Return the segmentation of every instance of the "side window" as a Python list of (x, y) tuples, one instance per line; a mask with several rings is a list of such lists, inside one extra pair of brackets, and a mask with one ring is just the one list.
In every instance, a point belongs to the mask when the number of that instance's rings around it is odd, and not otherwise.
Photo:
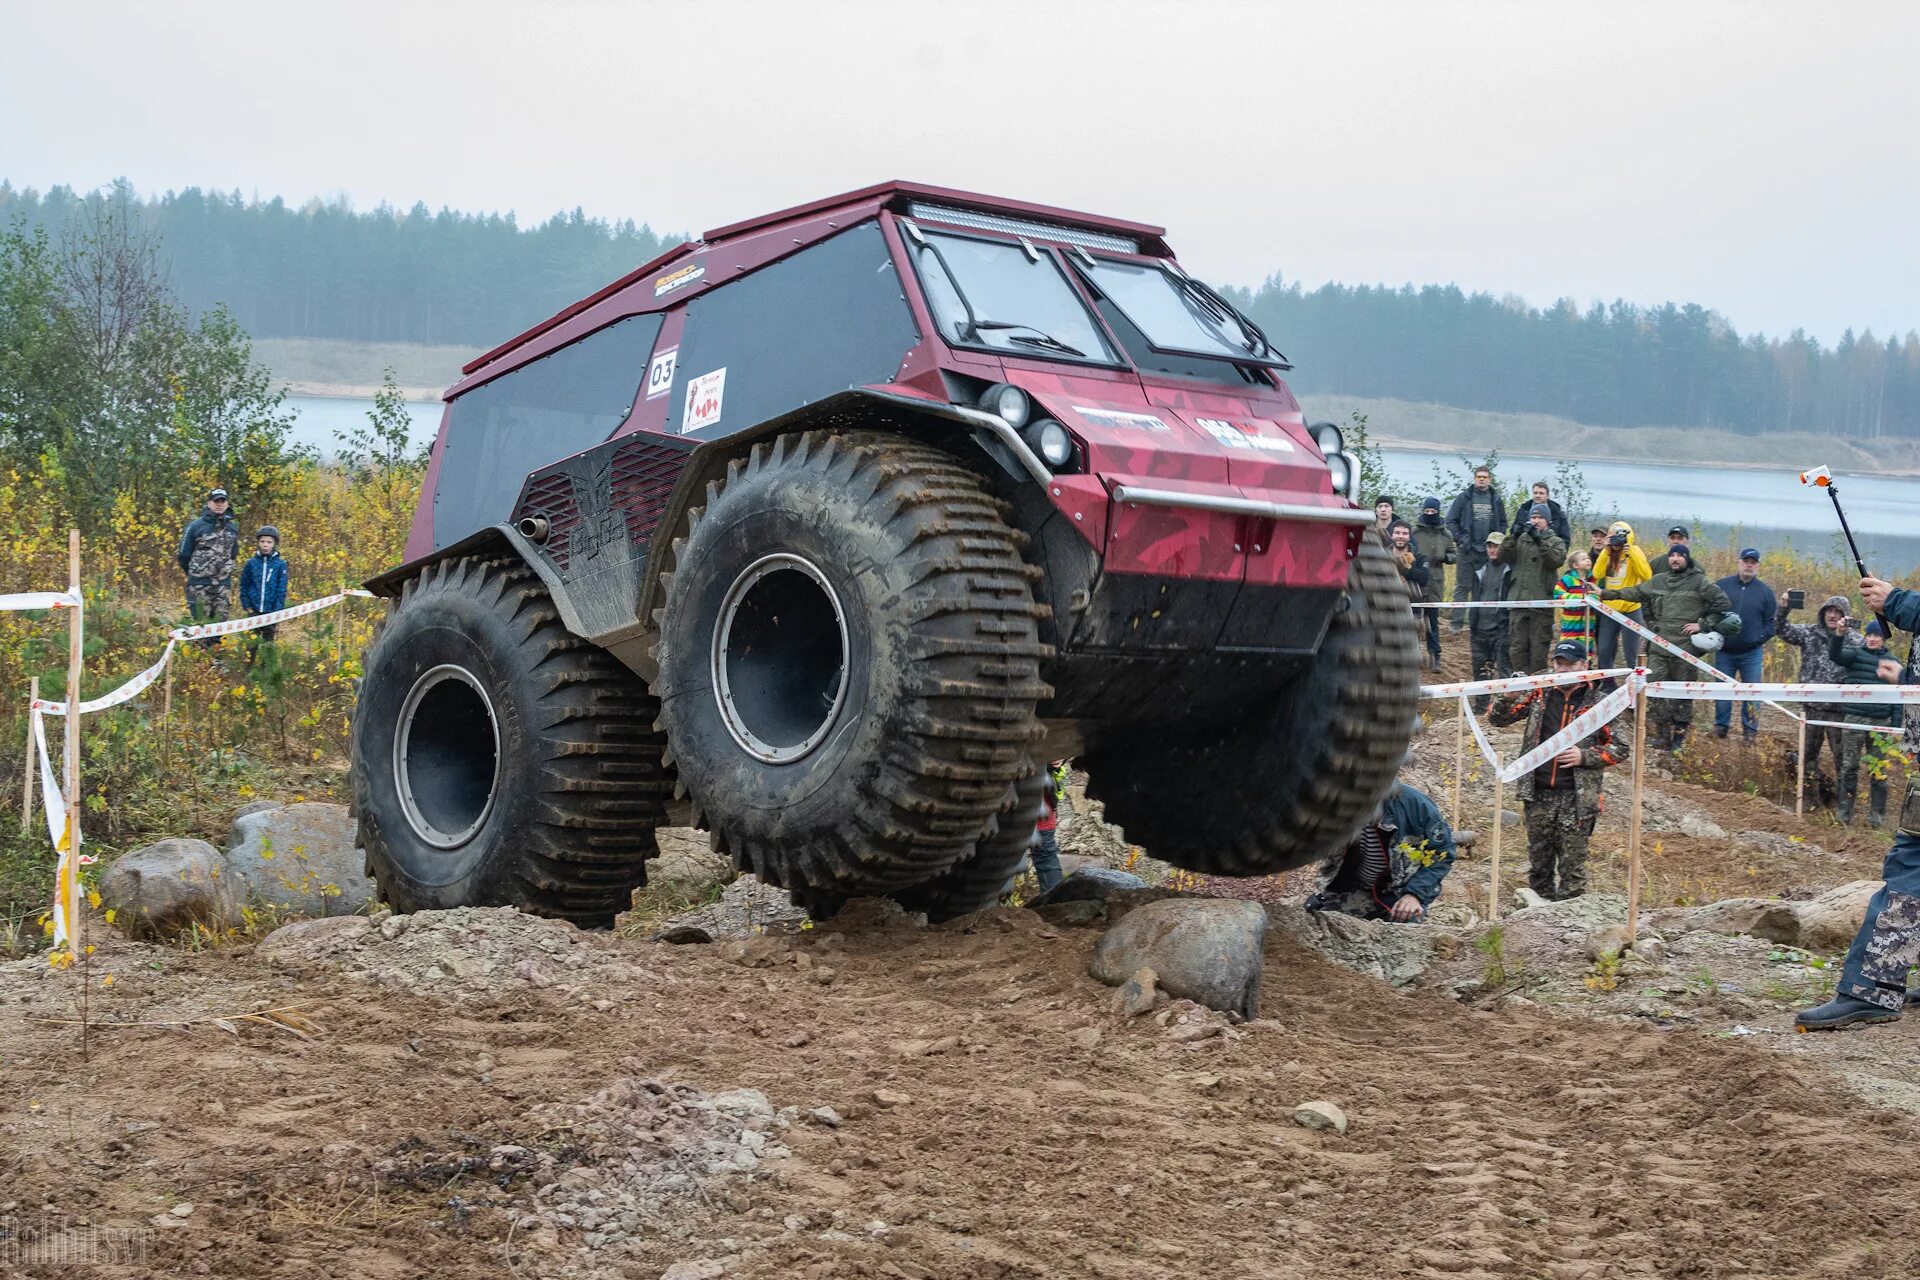
[(884, 239), (876, 223), (866, 222), (688, 302), (686, 331), (679, 344), (675, 387), (667, 409), (666, 432), (704, 439), (724, 436), (854, 386), (890, 382), (919, 336)]
[(508, 517), (527, 473), (605, 441), (631, 411), (663, 320), (658, 313), (623, 319), (459, 396), (451, 405), (434, 504), (434, 540), (436, 549)]

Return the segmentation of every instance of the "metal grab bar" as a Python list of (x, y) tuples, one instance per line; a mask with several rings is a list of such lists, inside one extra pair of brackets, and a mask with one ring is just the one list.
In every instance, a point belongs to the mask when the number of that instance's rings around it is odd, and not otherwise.
[(1277, 502), (1223, 495), (1189, 493), (1140, 487), (1122, 484), (1114, 487), (1112, 495), (1116, 502), (1144, 505), (1216, 511), (1248, 516), (1360, 526), (1373, 523), (1375, 518), (1372, 512), (1360, 509)]

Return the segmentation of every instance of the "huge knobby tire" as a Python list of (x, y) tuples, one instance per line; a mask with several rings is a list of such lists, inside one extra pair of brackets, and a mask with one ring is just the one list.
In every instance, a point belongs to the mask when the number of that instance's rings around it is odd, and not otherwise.
[(1313, 664), (1273, 702), (1230, 725), (1150, 725), (1103, 740), (1086, 758), (1089, 796), (1105, 801), (1105, 817), (1152, 856), (1196, 872), (1238, 876), (1267, 875), (1313, 862), (1347, 843), (1394, 783), (1416, 719), (1420, 642), (1403, 581), (1381, 543), (1369, 534), (1351, 564), (1348, 588)]
[(970, 856), (1010, 803), (1040, 732), (1034, 706), (1045, 695), (1031, 568), (1020, 559), (1021, 538), (977, 476), (936, 448), (886, 434), (815, 432), (758, 445), (713, 485), (675, 543), (657, 622), (658, 695), (672, 763), (717, 851), (824, 912), (845, 896), (891, 892), (923, 882)]
[(1053, 784), (1049, 773), (1043, 769), (1030, 771), (1016, 785), (1015, 797), (1008, 811), (999, 816), (996, 831), (979, 839), (973, 854), (937, 876), (892, 895), (906, 910), (926, 913), (931, 922), (942, 922), (992, 905), (998, 901), (1025, 861), (1042, 812), (1045, 788)]
[(354, 801), (368, 867), (386, 901), (400, 911), (475, 905), (509, 905), (595, 927), (608, 927), (644, 879), (672, 785), (654, 721), (658, 710), (644, 683), (608, 653), (568, 633), (536, 575), (519, 562), (465, 558), (434, 565), (407, 586), (370, 651), (353, 721)]

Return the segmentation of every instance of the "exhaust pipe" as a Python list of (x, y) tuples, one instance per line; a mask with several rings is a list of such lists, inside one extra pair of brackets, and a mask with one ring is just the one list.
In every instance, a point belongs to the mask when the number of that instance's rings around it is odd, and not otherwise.
[(538, 544), (544, 543), (550, 535), (550, 521), (544, 516), (523, 517), (517, 524), (518, 531), (521, 535)]

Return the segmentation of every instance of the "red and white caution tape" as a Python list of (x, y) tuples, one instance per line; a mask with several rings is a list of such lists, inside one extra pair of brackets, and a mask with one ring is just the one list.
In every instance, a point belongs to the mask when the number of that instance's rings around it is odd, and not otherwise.
[(77, 823), (70, 820), (48, 751), (43, 717), (36, 708), (30, 717), (41, 777), (42, 805), (51, 841), (58, 853), (53, 921), (54, 927), (53, 944), (56, 949), (68, 946), (77, 933), (80, 892), (80, 866), (91, 860), (80, 853), (81, 838)]
[(45, 610), (80, 606), (81, 600), (77, 593), (72, 590), (57, 592), (31, 592), (0, 595), (0, 611), (22, 611)]
[(1500, 770), (1499, 775), (1503, 782), (1514, 781), (1589, 736), (1624, 712), (1633, 702), (1641, 677), (1635, 674), (1626, 682), (1591, 707), (1563, 729)]
[(1552, 672), (1475, 681), (1426, 686), (1420, 688), (1421, 697), (1430, 698), (1466, 695), (1479, 696), (1522, 691), (1539, 688), (1625, 678), (1635, 673), (1631, 667), (1599, 670), (1583, 669), (1559, 673)]
[[(118, 706), (133, 699), (153, 684), (164, 672), (173, 655), (176, 642), (171, 638), (157, 662), (109, 693), (80, 703), (80, 712), (88, 714)], [(45, 714), (63, 716), (67, 713), (67, 703), (42, 700), (34, 701), (33, 708)]]
[(1785, 701), (1807, 703), (1858, 703), (1883, 704), (1920, 702), (1920, 685), (1872, 685), (1800, 684), (1687, 681), (1663, 681), (1647, 683), (1648, 697), (1681, 700)]
[(269, 613), (205, 624), (192, 625), (175, 629), (169, 633), (173, 640), (195, 640), (227, 635), (257, 629), (311, 614), (339, 603), (350, 597), (371, 597), (372, 593), (362, 589), (350, 589), (340, 593)]
[(1897, 736), (1901, 736), (1904, 732), (1903, 727), (1808, 719), (1804, 722), (1810, 727), (1830, 727), (1846, 730), (1862, 731)]
[(1472, 731), (1476, 744), (1490, 765), (1497, 771), (1501, 768), (1500, 760), (1477, 716), (1472, 711), (1467, 696), (1463, 694), (1460, 698), (1460, 712), (1467, 722)]

